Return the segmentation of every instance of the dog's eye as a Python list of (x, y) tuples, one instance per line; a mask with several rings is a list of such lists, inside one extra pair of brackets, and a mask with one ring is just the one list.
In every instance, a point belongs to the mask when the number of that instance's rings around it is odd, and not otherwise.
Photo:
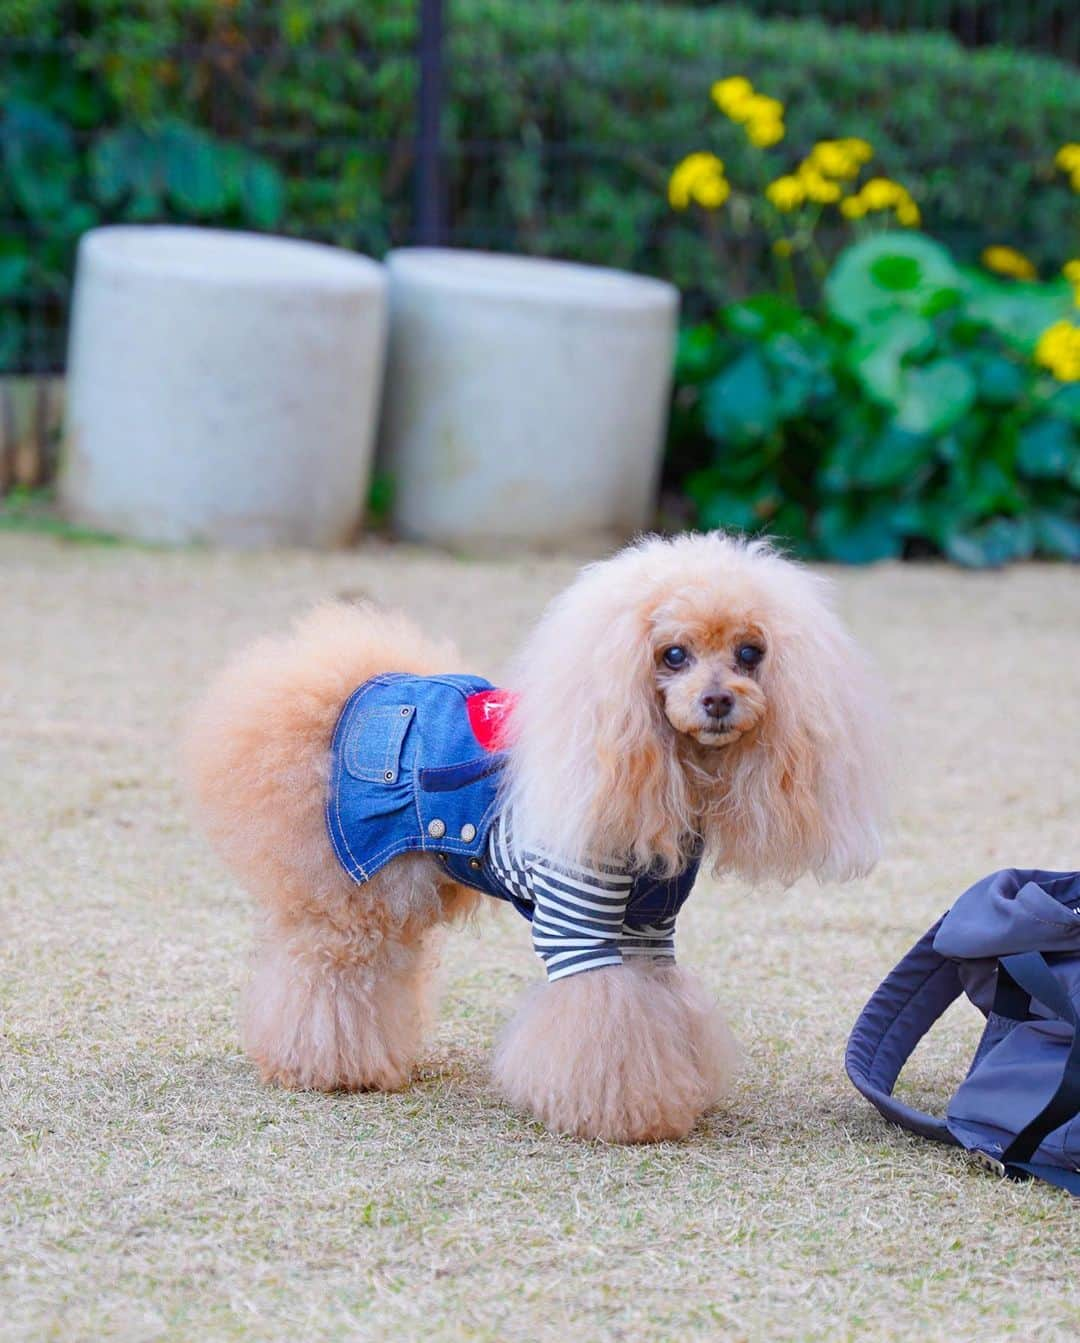
[(756, 667), (762, 660), (766, 651), (760, 646), (748, 643), (744, 643), (737, 648), (736, 657), (739, 664), (746, 668)]
[(689, 655), (686, 649), (681, 646), (672, 646), (665, 650), (662, 656), (663, 663), (671, 669), (676, 670), (684, 666), (689, 661)]

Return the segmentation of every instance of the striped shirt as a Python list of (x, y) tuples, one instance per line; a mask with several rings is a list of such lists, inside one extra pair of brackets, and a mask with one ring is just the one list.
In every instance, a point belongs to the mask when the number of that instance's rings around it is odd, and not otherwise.
[(532, 946), (545, 964), (549, 982), (589, 970), (622, 964), (625, 957), (639, 956), (674, 959), (674, 914), (637, 927), (627, 921), (627, 906), (634, 880), (633, 873), (605, 867), (598, 869), (569, 866), (540, 853), (521, 849), (515, 844), (511, 816), (504, 812), (493, 822), (488, 843), (488, 862), (495, 878), (515, 900), (532, 907)]

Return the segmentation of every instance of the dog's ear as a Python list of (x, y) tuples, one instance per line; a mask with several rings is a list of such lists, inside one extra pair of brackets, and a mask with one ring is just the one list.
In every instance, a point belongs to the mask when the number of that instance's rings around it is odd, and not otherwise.
[(774, 568), (775, 630), (761, 676), (769, 707), (757, 741), (737, 748), (728, 801), (715, 836), (720, 866), (728, 866), (753, 879), (776, 878), (786, 882), (809, 870), (822, 879), (846, 879), (867, 872), (880, 856), (885, 788), (881, 693), (868, 661), (833, 612), (827, 582), (772, 554), (764, 562)]
[(521, 841), (574, 862), (659, 863), (675, 871), (682, 863), (681, 845), (691, 827), (685, 781), (658, 700), (648, 622), (628, 565), (625, 580), (620, 565), (611, 563), (588, 568), (577, 582), (552, 602), (519, 657), (514, 689), (519, 692), (509, 731), (514, 743), (507, 783)]
[(589, 768), (590, 817), (594, 834), (605, 836), (614, 856), (631, 857), (636, 867), (661, 867), (673, 872), (683, 866), (683, 847), (695, 830), (683, 771), (678, 760), (674, 736), (666, 724), (657, 690), (651, 632), (643, 613), (632, 608), (613, 615), (589, 689), (593, 701), (589, 725), (591, 740)]

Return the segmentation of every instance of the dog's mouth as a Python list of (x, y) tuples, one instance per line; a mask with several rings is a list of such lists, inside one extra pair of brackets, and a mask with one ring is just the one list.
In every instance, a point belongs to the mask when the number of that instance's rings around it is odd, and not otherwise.
[(721, 747), (732, 743), (743, 734), (746, 728), (731, 724), (718, 724), (697, 728), (692, 735), (700, 744), (711, 747)]

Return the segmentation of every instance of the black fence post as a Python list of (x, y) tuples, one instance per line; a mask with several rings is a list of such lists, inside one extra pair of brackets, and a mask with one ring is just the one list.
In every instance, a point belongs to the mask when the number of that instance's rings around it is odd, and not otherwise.
[(417, 115), (416, 198), (416, 242), (425, 245), (441, 245), (445, 239), (445, 206), (441, 141), (441, 120), (443, 93), (444, 0), (421, 0), (419, 43), (419, 89)]

